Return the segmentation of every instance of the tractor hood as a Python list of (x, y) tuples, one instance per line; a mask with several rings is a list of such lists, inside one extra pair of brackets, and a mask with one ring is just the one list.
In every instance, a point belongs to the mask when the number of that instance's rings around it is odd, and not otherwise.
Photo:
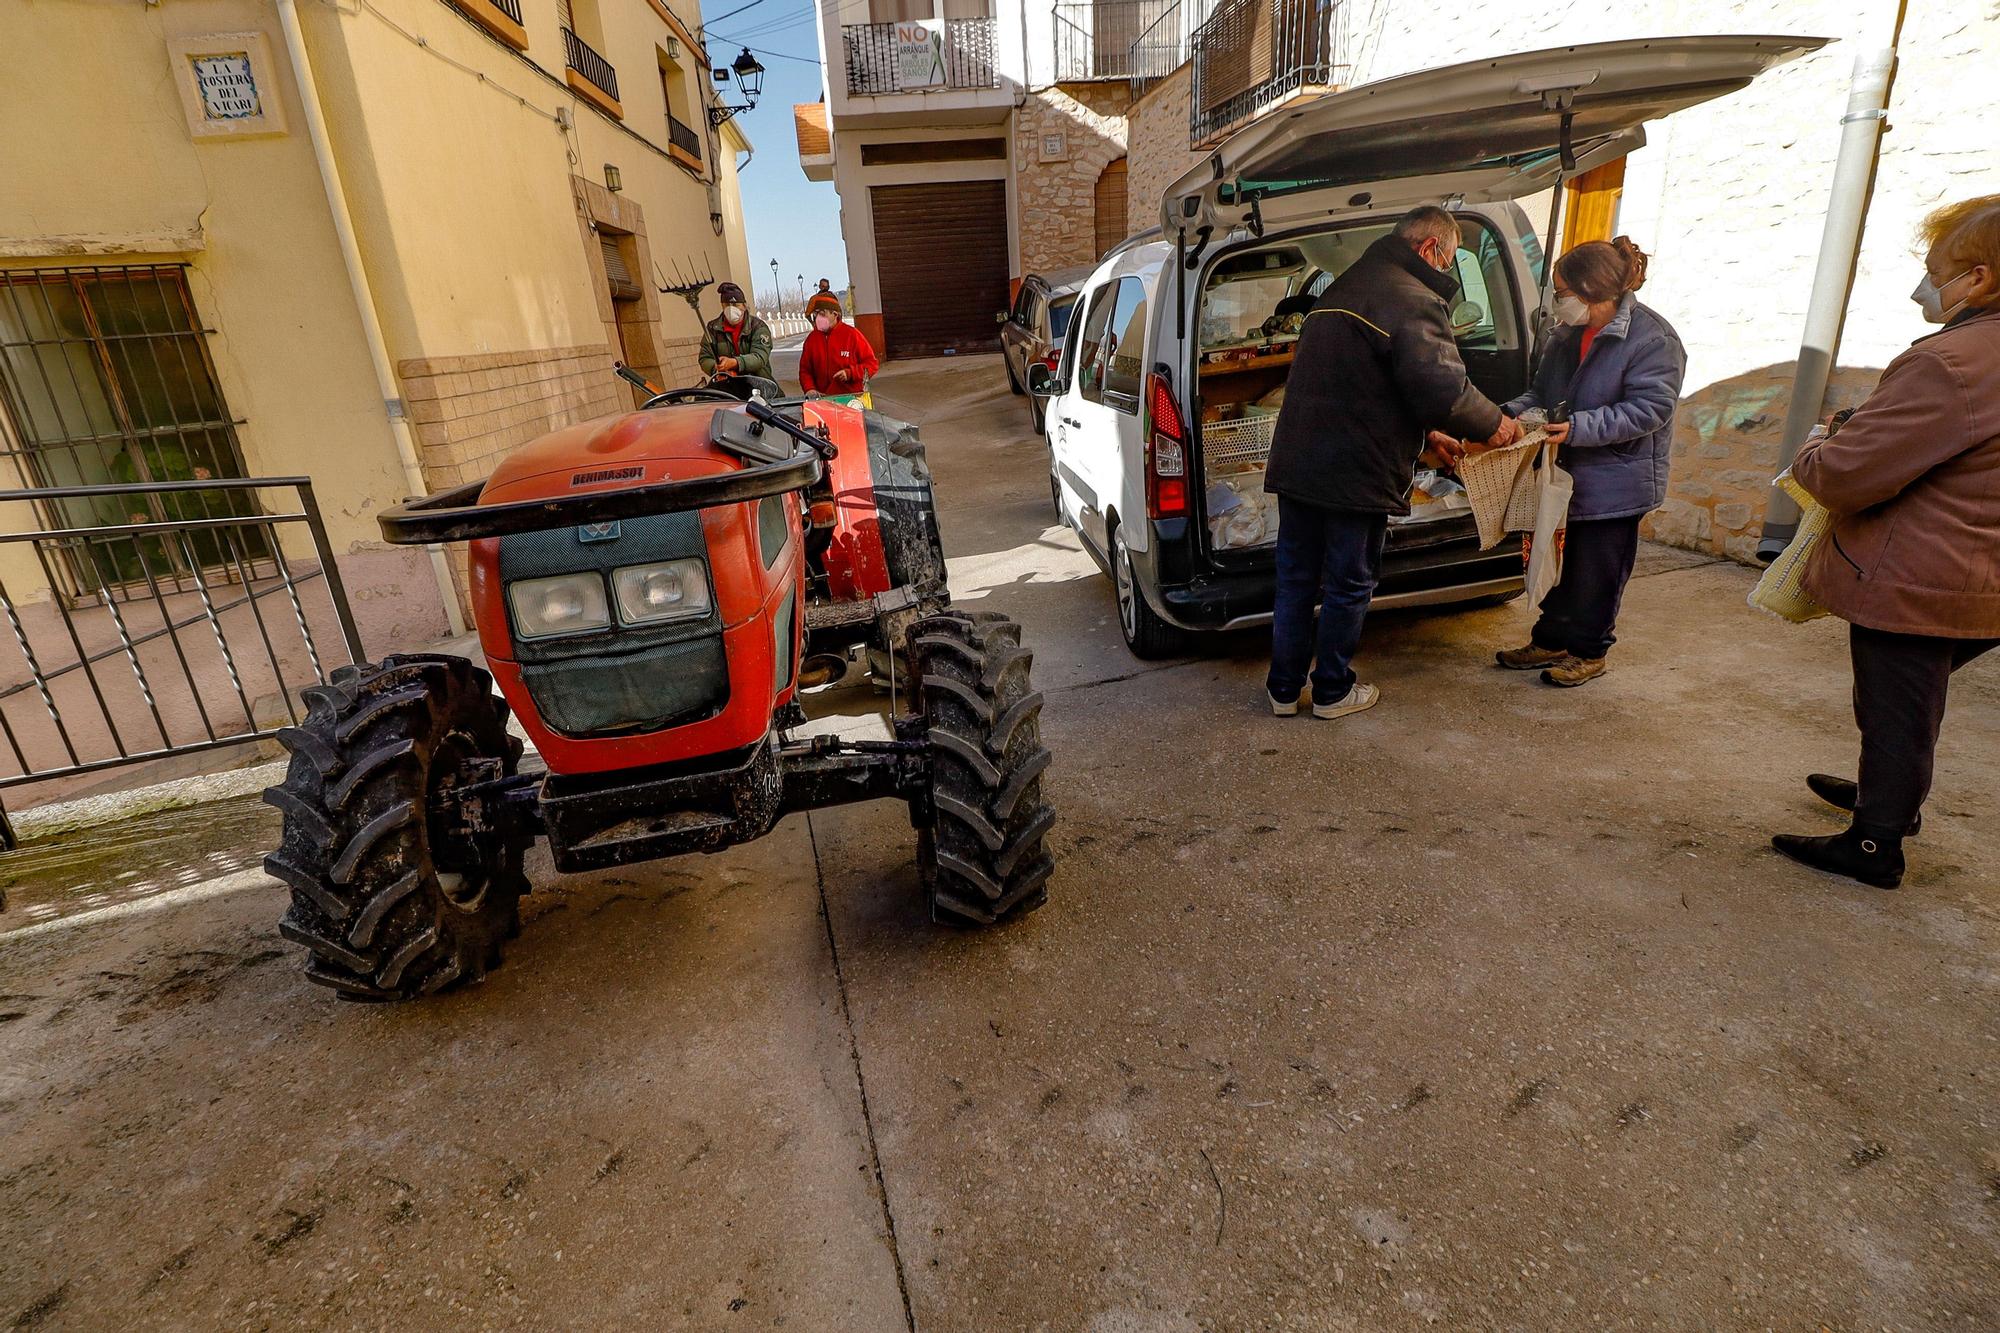
[(1778, 36), (1694, 36), (1576, 45), (1464, 63), (1354, 87), (1279, 112), (1236, 133), (1167, 188), (1161, 211), (1167, 238), (1184, 229), (1193, 244), (1205, 228), (1216, 236), (1279, 213), (1288, 218), (1406, 207), (1456, 198), (1473, 203), (1512, 199), (1548, 189), (1562, 169), (1564, 111), (1570, 112), (1571, 174), (1620, 157), (1644, 144), (1643, 123), (1739, 90), (1768, 69), (1819, 49), (1828, 39)]
[(653, 408), (585, 421), (542, 436), (505, 457), (491, 474), (480, 496), (483, 503), (552, 498), (598, 490), (627, 488), (736, 470), (743, 464), (711, 443), (711, 429), (718, 405), (711, 401)]

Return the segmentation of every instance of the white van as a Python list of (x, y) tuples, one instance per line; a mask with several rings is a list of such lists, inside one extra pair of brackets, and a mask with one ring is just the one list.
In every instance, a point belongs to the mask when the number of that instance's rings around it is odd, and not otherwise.
[[(1526, 388), (1545, 273), (1533, 223), (1515, 201), (1644, 145), (1643, 123), (1745, 87), (1763, 71), (1824, 46), (1815, 38), (1708, 36), (1581, 45), (1462, 64), (1353, 88), (1274, 114), (1231, 137), (1166, 190), (1161, 226), (1107, 255), (1085, 284), (1059, 366), (1030, 366), (1029, 391), (1045, 399), (1057, 510), (1113, 580), (1126, 645), (1142, 659), (1182, 648), (1186, 632), (1269, 623), (1274, 593), (1275, 498), (1262, 489), (1264, 466), (1303, 310), (1409, 208), (1431, 202), (1454, 210), (1463, 230), (1454, 325), (1472, 383), (1500, 403)], [(1421, 474), (1409, 518), (1392, 520), (1376, 605), (1413, 605), (1512, 596), (1522, 587), (1523, 554), (1510, 543), (1482, 553), (1462, 493), (1448, 474)]]

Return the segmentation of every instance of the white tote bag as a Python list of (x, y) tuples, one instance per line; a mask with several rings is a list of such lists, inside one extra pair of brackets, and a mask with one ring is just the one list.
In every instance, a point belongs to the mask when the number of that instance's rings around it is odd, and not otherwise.
[(1562, 560), (1561, 539), (1573, 493), (1573, 478), (1555, 463), (1555, 447), (1545, 445), (1541, 465), (1535, 473), (1536, 506), (1526, 576), (1527, 606), (1530, 611), (1538, 610), (1545, 596), (1559, 581)]

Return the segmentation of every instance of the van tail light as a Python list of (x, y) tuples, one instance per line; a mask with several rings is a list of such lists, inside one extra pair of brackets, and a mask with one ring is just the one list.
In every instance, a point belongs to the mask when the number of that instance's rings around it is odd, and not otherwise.
[(1166, 377), (1154, 371), (1148, 378), (1146, 394), (1149, 432), (1145, 449), (1146, 497), (1148, 517), (1154, 519), (1185, 517), (1188, 512), (1186, 457), (1186, 434), (1181, 413)]

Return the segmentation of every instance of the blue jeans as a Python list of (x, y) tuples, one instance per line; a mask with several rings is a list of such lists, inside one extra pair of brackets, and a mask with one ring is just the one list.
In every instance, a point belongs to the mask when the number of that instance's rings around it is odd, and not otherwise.
[[(1351, 663), (1378, 580), (1387, 527), (1387, 515), (1327, 510), (1280, 495), (1271, 666), (1266, 684), (1273, 699), (1296, 700), (1305, 684), (1310, 663), (1313, 702), (1326, 705), (1343, 699), (1356, 683)], [(1314, 603), (1320, 607), (1315, 635)]]

